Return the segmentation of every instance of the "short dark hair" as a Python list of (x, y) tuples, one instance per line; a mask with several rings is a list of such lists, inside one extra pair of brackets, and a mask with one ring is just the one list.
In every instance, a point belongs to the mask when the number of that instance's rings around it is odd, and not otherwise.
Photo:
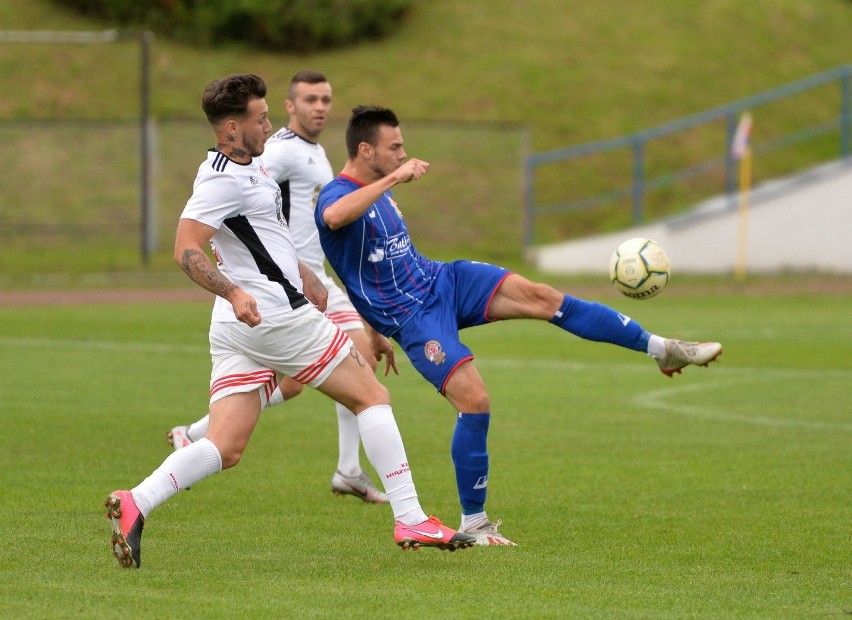
[(326, 76), (321, 72), (313, 70), (303, 70), (296, 73), (291, 79), (288, 91), (288, 97), (291, 101), (295, 95), (295, 86), (299, 83), (315, 84), (328, 82)]
[(378, 139), (378, 130), (381, 125), (387, 125), (391, 127), (399, 127), (399, 121), (394, 112), (387, 108), (376, 106), (365, 106), (361, 105), (353, 108), (346, 130), (346, 145), (348, 157), (353, 160), (357, 155), (359, 143), (364, 142), (375, 146)]
[(255, 99), (261, 99), (266, 96), (267, 88), (262, 78), (254, 74), (237, 74), (212, 81), (207, 85), (202, 96), (202, 107), (210, 123), (214, 125), (224, 119), (232, 116), (246, 117), (249, 102)]

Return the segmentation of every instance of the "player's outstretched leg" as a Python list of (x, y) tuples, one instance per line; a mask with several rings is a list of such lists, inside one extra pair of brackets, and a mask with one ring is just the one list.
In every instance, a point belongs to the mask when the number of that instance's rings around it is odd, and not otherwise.
[(688, 365), (706, 366), (718, 358), (722, 351), (722, 345), (717, 342), (690, 342), (664, 338), (653, 335), (629, 317), (599, 303), (587, 301), (565, 295), (562, 305), (550, 322), (584, 339), (612, 344), (645, 353), (656, 360), (661, 371), (670, 377)]

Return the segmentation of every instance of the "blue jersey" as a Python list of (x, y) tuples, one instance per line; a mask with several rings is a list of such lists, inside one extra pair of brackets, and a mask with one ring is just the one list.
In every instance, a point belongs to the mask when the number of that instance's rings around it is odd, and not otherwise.
[(391, 336), (421, 309), (434, 285), (437, 275), (446, 265), (441, 262), (428, 259), (417, 252), (410, 238), (403, 217), (388, 190), (357, 220), (334, 231), (324, 224), (323, 211), (342, 197), (359, 189), (363, 184), (348, 176), (340, 175), (324, 187), (319, 196), (315, 216), (321, 244), (329, 263), (345, 287), (352, 303), (364, 319), (382, 335)]

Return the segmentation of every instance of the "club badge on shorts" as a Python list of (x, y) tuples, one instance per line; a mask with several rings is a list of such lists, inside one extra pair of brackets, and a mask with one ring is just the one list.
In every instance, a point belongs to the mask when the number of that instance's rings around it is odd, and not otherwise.
[(429, 340), (424, 347), (424, 353), (427, 359), (437, 365), (439, 365), (444, 362), (446, 358), (446, 354), (439, 342), (435, 340)]

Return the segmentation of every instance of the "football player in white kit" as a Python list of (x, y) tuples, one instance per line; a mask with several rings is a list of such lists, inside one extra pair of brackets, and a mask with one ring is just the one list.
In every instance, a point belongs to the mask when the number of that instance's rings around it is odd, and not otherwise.
[[(372, 330), (366, 331), (363, 322), (345, 293), (325, 271), (325, 256), (321, 247), (313, 213), (319, 192), (334, 176), (331, 164), (318, 140), (328, 121), (332, 105), (332, 88), (323, 73), (306, 69), (294, 75), (290, 82), (285, 106), (289, 115), (289, 124), (271, 136), (265, 146), (262, 161), (271, 178), (281, 187), (283, 215), (289, 225), (299, 260), (311, 269), (328, 291), (326, 315), (341, 329), (349, 335), (358, 350), (374, 370), (382, 357), (386, 358), (385, 376), (391, 368), (397, 373), (393, 348), (387, 339)], [(340, 403), (335, 403), (338, 425), (339, 455), (337, 468), (331, 479), (331, 490), (337, 495), (352, 495), (372, 503), (384, 503), (388, 498), (373, 483), (360, 464), (360, 438), (356, 417)], [(167, 433), (168, 442), (176, 450), (186, 446), (206, 435), (210, 417), (206, 415), (189, 426), (177, 426)], [(273, 390), (264, 408), (292, 399), (302, 391), (303, 384), (284, 376), (277, 390)]]
[[(215, 294), (209, 336), (212, 361), (209, 429), (205, 437), (171, 453), (160, 466), (134, 488), (110, 492), (104, 503), (112, 527), (111, 546), (120, 566), (128, 568), (141, 565), (141, 535), (146, 520), (154, 509), (192, 484), (238, 464), (261, 413), (261, 403), (276, 389), (278, 376), (287, 375), (320, 391), (355, 413), (365, 452), (383, 483), (395, 519), (394, 542), (404, 549), (427, 546), (450, 550), (469, 547), (477, 539), (444, 526), (437, 518), (426, 515), (419, 502), (405, 450), (390, 404), (389, 394), (346, 334), (313, 304), (318, 283), (312, 271), (300, 264), (283, 210), (281, 191), (260, 160), (270, 131), (265, 83), (258, 75), (234, 75), (209, 83), (202, 97), (202, 106), (215, 134), (216, 144), (199, 168), (192, 194), (183, 211), (177, 228), (174, 258), (188, 276), (201, 287)], [(211, 243), (216, 261), (215, 265), (204, 251)]]

